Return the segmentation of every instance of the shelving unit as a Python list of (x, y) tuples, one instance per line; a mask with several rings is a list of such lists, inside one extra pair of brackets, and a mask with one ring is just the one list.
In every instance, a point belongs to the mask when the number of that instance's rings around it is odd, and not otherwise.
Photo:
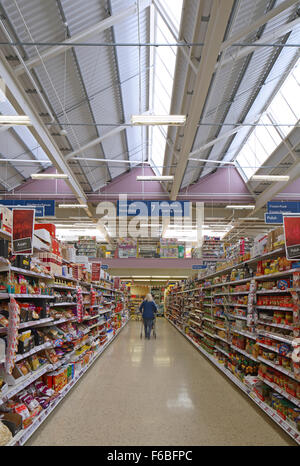
[[(7, 370), (8, 356), (0, 360), (0, 377), (5, 382), (0, 389), (0, 406), (4, 405), (38, 380), (46, 384), (49, 377), (57, 373), (69, 374), (62, 389), (58, 384), (55, 389), (56, 397), (45, 410), (44, 407), (39, 414), (32, 415), (30, 426), (22, 429), (12, 440), (9, 445), (22, 445), (48, 416), (103, 351), (114, 339), (128, 321), (127, 294), (112, 288), (110, 281), (95, 283), (86, 282), (70, 277), (40, 273), (11, 266), (2, 262), (0, 270), (0, 281), (7, 283), (11, 292), (0, 292), (0, 303), (3, 309), (8, 309), (8, 323), (13, 319), (13, 312), (9, 304), (13, 297), (22, 309), (25, 304), (41, 308), (43, 312), (32, 320), (21, 312), (16, 330), (12, 333), (9, 327), (0, 327), (0, 335), (15, 339), (17, 346), (17, 353), (11, 362), (14, 367), (11, 374)], [(19, 346), (22, 332), (27, 332), (28, 338), (26, 347)], [(18, 293), (20, 286), (17, 277), (26, 277), (27, 282), (22, 281), (22, 293)], [(38, 361), (38, 367), (33, 366), (31, 357)], [(82, 295), (82, 307), (77, 298)], [(25, 364), (27, 374), (21, 373)], [(35, 288), (40, 290), (39, 294), (33, 293)]]
[[(300, 329), (300, 308), (299, 283), (300, 269), (291, 268), (267, 274), (257, 273), (256, 265), (265, 259), (284, 255), (285, 249), (281, 248), (264, 255), (199, 277), (193, 284), (181, 285), (170, 290), (166, 298), (166, 317), (178, 330), (235, 383), (269, 416), (300, 444), (300, 422), (293, 421), (281, 412), (283, 405), (275, 410), (273, 405), (276, 394), (282, 397), (283, 401), (291, 403), (290, 409), (296, 414), (300, 403), (300, 375), (291, 358), (293, 338), (297, 336)], [(286, 279), (287, 289), (276, 288), (282, 278)], [(244, 274), (247, 269), (248, 276), (241, 276), (237, 270)], [(243, 267), (250, 264), (252, 269)], [(249, 388), (250, 378), (253, 384)]]

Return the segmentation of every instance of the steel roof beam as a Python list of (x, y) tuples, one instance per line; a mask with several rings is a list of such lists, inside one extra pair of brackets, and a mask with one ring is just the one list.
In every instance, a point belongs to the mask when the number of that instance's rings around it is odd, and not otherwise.
[[(164, 9), (162, 5), (160, 4), (159, 0), (153, 0), (153, 3), (157, 11), (172, 35), (177, 42), (178, 38), (178, 32), (175, 27), (167, 13)], [(192, 61), (188, 51), (183, 47), (179, 47), (180, 52), (184, 55), (194, 73), (196, 73), (197, 72), (197, 68)]]
[(243, 37), (247, 36), (257, 30), (262, 26), (272, 19), (277, 16), (290, 7), (299, 3), (298, 0), (286, 0), (281, 3), (278, 7), (273, 8), (267, 13), (256, 21), (252, 22), (244, 28), (239, 30), (237, 33), (231, 36), (226, 40), (222, 43), (220, 50), (221, 52), (235, 43), (240, 41)]
[(235, 62), (241, 58), (243, 58), (255, 51), (256, 47), (261, 44), (275, 40), (291, 31), (300, 24), (300, 16), (294, 20), (278, 28), (274, 31), (268, 34), (263, 35), (259, 40), (253, 42), (253, 45), (243, 47), (236, 53), (231, 53), (233, 55), (221, 61), (216, 64), (215, 69), (222, 67)]
[(0, 49), (0, 74), (8, 87), (7, 96), (8, 98), (19, 114), (24, 114), (28, 116), (32, 122), (32, 126), (28, 127), (33, 135), (55, 167), (61, 172), (67, 174), (69, 177), (67, 182), (79, 202), (86, 203), (86, 196), (75, 176), (65, 161), (58, 147), (51, 137), (47, 129), (28, 98), (15, 75), (14, 71), (8, 63), (2, 51)]
[(204, 45), (200, 62), (199, 67), (197, 71), (193, 96), (186, 124), (182, 147), (180, 151), (178, 159), (179, 161), (175, 171), (175, 175), (170, 196), (171, 200), (175, 200), (180, 189), (185, 170), (197, 130), (200, 116), (203, 110), (217, 60), (219, 55), (227, 25), (229, 20), (233, 5), (233, 0), (214, 0), (213, 3)]
[[(274, 198), (274, 196), (280, 192), (298, 178), (300, 177), (300, 161), (299, 159), (295, 161), (285, 173), (282, 173), (282, 175), (289, 175), (289, 180), (285, 182), (275, 182), (273, 183), (257, 197), (256, 201), (255, 208), (251, 213), (251, 215), (266, 205), (266, 203)], [(287, 148), (288, 153), (294, 152), (297, 147), (299, 147), (300, 139), (292, 145), (290, 141)]]
[[(70, 38), (62, 42), (65, 45), (53, 46), (36, 56), (25, 61), (26, 67), (31, 68), (41, 63), (41, 60), (45, 61), (50, 58), (52, 58), (62, 53), (72, 47), (71, 43), (79, 43), (84, 41), (90, 37), (100, 33), (125, 20), (129, 17), (137, 14), (138, 10), (141, 11), (150, 6), (153, 0), (139, 0), (139, 5), (135, 4), (130, 6), (118, 13), (107, 18), (106, 18), (97, 24), (79, 33), (74, 35)], [(19, 65), (13, 71), (18, 75), (22, 74), (24, 71), (23, 65)]]

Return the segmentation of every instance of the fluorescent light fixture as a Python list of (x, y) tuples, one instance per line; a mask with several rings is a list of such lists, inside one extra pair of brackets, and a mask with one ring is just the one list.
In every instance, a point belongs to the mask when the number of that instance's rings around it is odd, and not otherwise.
[(286, 175), (254, 175), (249, 179), (252, 181), (288, 181), (290, 178), (290, 176)]
[(149, 175), (145, 176), (137, 176), (136, 179), (138, 181), (173, 181), (174, 177), (175, 176), (164, 176)]
[(31, 126), (32, 124), (29, 117), (25, 115), (7, 115), (9, 116), (4, 115), (0, 115), (0, 126), (10, 126), (8, 127), (21, 125), (26, 126)]
[(67, 179), (69, 175), (65, 174), (53, 173), (49, 174), (41, 173), (33, 173), (35, 174), (31, 174), (31, 178), (34, 179)]
[(134, 125), (159, 125), (180, 126), (184, 126), (186, 122), (186, 116), (184, 115), (132, 115), (131, 118), (131, 124)]
[(58, 207), (61, 208), (86, 208), (88, 207), (87, 204), (59, 204)]
[(224, 208), (232, 209), (236, 209), (239, 210), (246, 209), (251, 210), (255, 208), (255, 205), (228, 205)]

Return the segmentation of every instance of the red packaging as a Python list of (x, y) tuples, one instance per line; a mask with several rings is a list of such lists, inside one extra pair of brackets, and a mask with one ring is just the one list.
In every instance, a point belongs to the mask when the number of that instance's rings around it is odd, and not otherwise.
[(40, 224), (35, 224), (35, 225), (34, 229), (37, 230), (41, 229), (45, 229), (50, 232), (51, 237), (55, 239), (56, 237), (56, 228), (54, 224), (47, 224), (44, 223)]

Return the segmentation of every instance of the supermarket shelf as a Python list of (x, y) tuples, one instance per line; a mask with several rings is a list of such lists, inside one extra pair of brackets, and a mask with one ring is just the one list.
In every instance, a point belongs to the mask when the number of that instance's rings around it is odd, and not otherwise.
[(72, 287), (65, 285), (55, 284), (51, 284), (50, 287), (54, 289), (72, 290), (76, 290), (76, 287)]
[[(122, 330), (128, 322), (128, 319), (119, 330), (112, 337), (108, 339), (105, 343), (93, 357), (89, 363), (80, 371), (60, 393), (58, 397), (53, 402), (49, 407), (42, 411), (28, 428), (21, 431), (15, 436), (7, 446), (24, 445), (33, 434), (40, 426), (43, 422), (70, 391), (74, 387), (84, 374), (93, 364), (97, 359), (104, 351), (114, 340)], [(50, 371), (52, 368), (50, 365)]]
[(28, 299), (54, 299), (54, 296), (52, 295), (33, 294), (23, 294), (5, 293), (0, 293), (0, 299), (8, 299), (11, 297), (21, 299), (19, 298)]
[(215, 334), (215, 338), (216, 338), (223, 341), (224, 342), (228, 344), (230, 344), (230, 342), (228, 340), (221, 337), (217, 334)]
[(214, 323), (214, 319), (209, 318), (205, 317), (203, 317), (203, 320), (207, 321), (212, 322)]
[(218, 346), (216, 345), (215, 344), (215, 349), (216, 349), (221, 352), (228, 357), (229, 357), (229, 353), (224, 350)]
[(252, 339), (255, 340), (256, 340), (257, 336), (257, 334), (253, 334), (253, 333), (241, 330), (233, 329), (232, 330), (233, 333), (237, 333)]
[(268, 385), (276, 391), (282, 395), (297, 406), (298, 407), (300, 408), (300, 399), (298, 398), (296, 398), (281, 388), (276, 384), (269, 381), (263, 377), (259, 375), (258, 377), (267, 385)]
[(201, 322), (197, 322), (193, 320), (190, 319), (190, 322), (199, 326), (200, 325), (201, 327), (202, 323)]
[(52, 347), (52, 342), (47, 342), (43, 344), (35, 347), (29, 351), (25, 353), (17, 355), (15, 360), (16, 362), (21, 360), (42, 350)]
[(174, 323), (167, 318), (168, 321), (181, 333), (204, 355), (221, 371), (236, 385), (246, 394), (276, 423), (289, 435), (300, 445), (300, 433), (287, 422), (282, 419), (278, 413), (271, 408), (265, 403), (258, 399), (258, 398), (251, 390), (251, 389), (244, 384), (227, 369), (217, 362), (215, 358), (208, 353), (201, 347), (194, 342), (189, 336), (184, 334)]
[(212, 337), (212, 338), (216, 338), (216, 335), (215, 334), (211, 334), (211, 333), (207, 331), (202, 328), (202, 332)]
[(63, 303), (58, 303), (50, 304), (50, 307), (54, 307), (67, 306), (75, 306), (78, 304), (75, 302), (71, 302), (73, 303), (67, 302), (61, 302)]
[[(51, 322), (55, 321), (54, 320), (53, 318), (49, 317), (50, 318), (39, 319), (35, 321), (24, 322), (20, 323), (18, 328), (21, 329), (30, 327), (34, 327), (41, 326), (46, 323)], [(7, 332), (7, 328), (5, 327), (1, 328), (0, 329), (0, 334), (5, 333)]]
[(9, 233), (4, 230), (0, 229), (0, 238), (6, 239), (10, 240), (12, 236), (11, 233)]
[(266, 336), (274, 339), (280, 341), (287, 343), (292, 344), (293, 338), (288, 338), (287, 336), (283, 336), (276, 334), (275, 334), (261, 330), (257, 330), (257, 334), (260, 335)]
[(15, 267), (16, 266), (6, 265), (8, 266), (0, 267), (0, 273), (8, 272), (10, 271), (22, 274), (23, 275), (36, 277), (49, 279), (53, 279), (53, 277), (51, 275), (47, 274), (39, 273), (26, 269)]
[(277, 289), (267, 290), (258, 290), (257, 289), (256, 294), (278, 294), (278, 293), (282, 294), (290, 293), (292, 291), (300, 291), (300, 289), (288, 288), (284, 290)]
[(23, 376), (21, 381), (20, 382), (8, 389), (0, 399), (0, 405), (1, 405), (5, 402), (11, 398), (16, 394), (22, 390), (27, 386), (36, 380), (44, 374), (52, 369), (52, 365), (50, 364), (46, 364), (46, 365), (35, 372), (24, 377)]
[(283, 373), (291, 378), (292, 378), (295, 380), (297, 380), (294, 373), (286, 369), (281, 366), (274, 364), (270, 361), (260, 356), (258, 356), (258, 360), (270, 366), (278, 371)]
[(233, 314), (229, 314), (229, 317), (231, 317), (235, 319), (247, 320), (247, 317), (237, 315)]
[(257, 359), (253, 356), (247, 352), (235, 346), (236, 345), (231, 344), (231, 347), (236, 351), (242, 354), (256, 362), (258, 362), (258, 359)]
[(73, 277), (61, 275), (54, 274), (54, 277), (60, 279), (72, 281), (77, 283), (78, 281), (79, 280)]
[(258, 323), (261, 324), (269, 326), (271, 326), (284, 329), (292, 331), (294, 329), (291, 326), (282, 324), (276, 324), (272, 322), (265, 322), (261, 320), (258, 320)]
[(219, 330), (224, 331), (228, 330), (225, 328), (223, 328), (216, 325), (213, 326)]
[(299, 272), (300, 270), (299, 268), (293, 268), (295, 269), (290, 269), (288, 270), (275, 273), (271, 274), (262, 275), (254, 277), (253, 278), (258, 281), (264, 280), (265, 279), (267, 280), (271, 278), (277, 278), (277, 277), (289, 275), (295, 272)]
[[(280, 354), (281, 354), (279, 350), (276, 348), (272, 346), (268, 345), (258, 342), (257, 342), (259, 346), (263, 347), (267, 349), (277, 353)], [(292, 357), (289, 355), (281, 355), (287, 357)]]
[(293, 309), (288, 307), (273, 306), (257, 305), (256, 306), (257, 309), (274, 310), (278, 310), (288, 312), (293, 312)]
[(191, 329), (194, 333), (198, 334), (198, 335), (203, 337), (203, 333), (202, 333), (198, 331), (192, 327), (190, 327), (190, 331)]
[(230, 303), (227, 303), (229, 307), (243, 307), (247, 308), (248, 306), (248, 304), (231, 303)]

